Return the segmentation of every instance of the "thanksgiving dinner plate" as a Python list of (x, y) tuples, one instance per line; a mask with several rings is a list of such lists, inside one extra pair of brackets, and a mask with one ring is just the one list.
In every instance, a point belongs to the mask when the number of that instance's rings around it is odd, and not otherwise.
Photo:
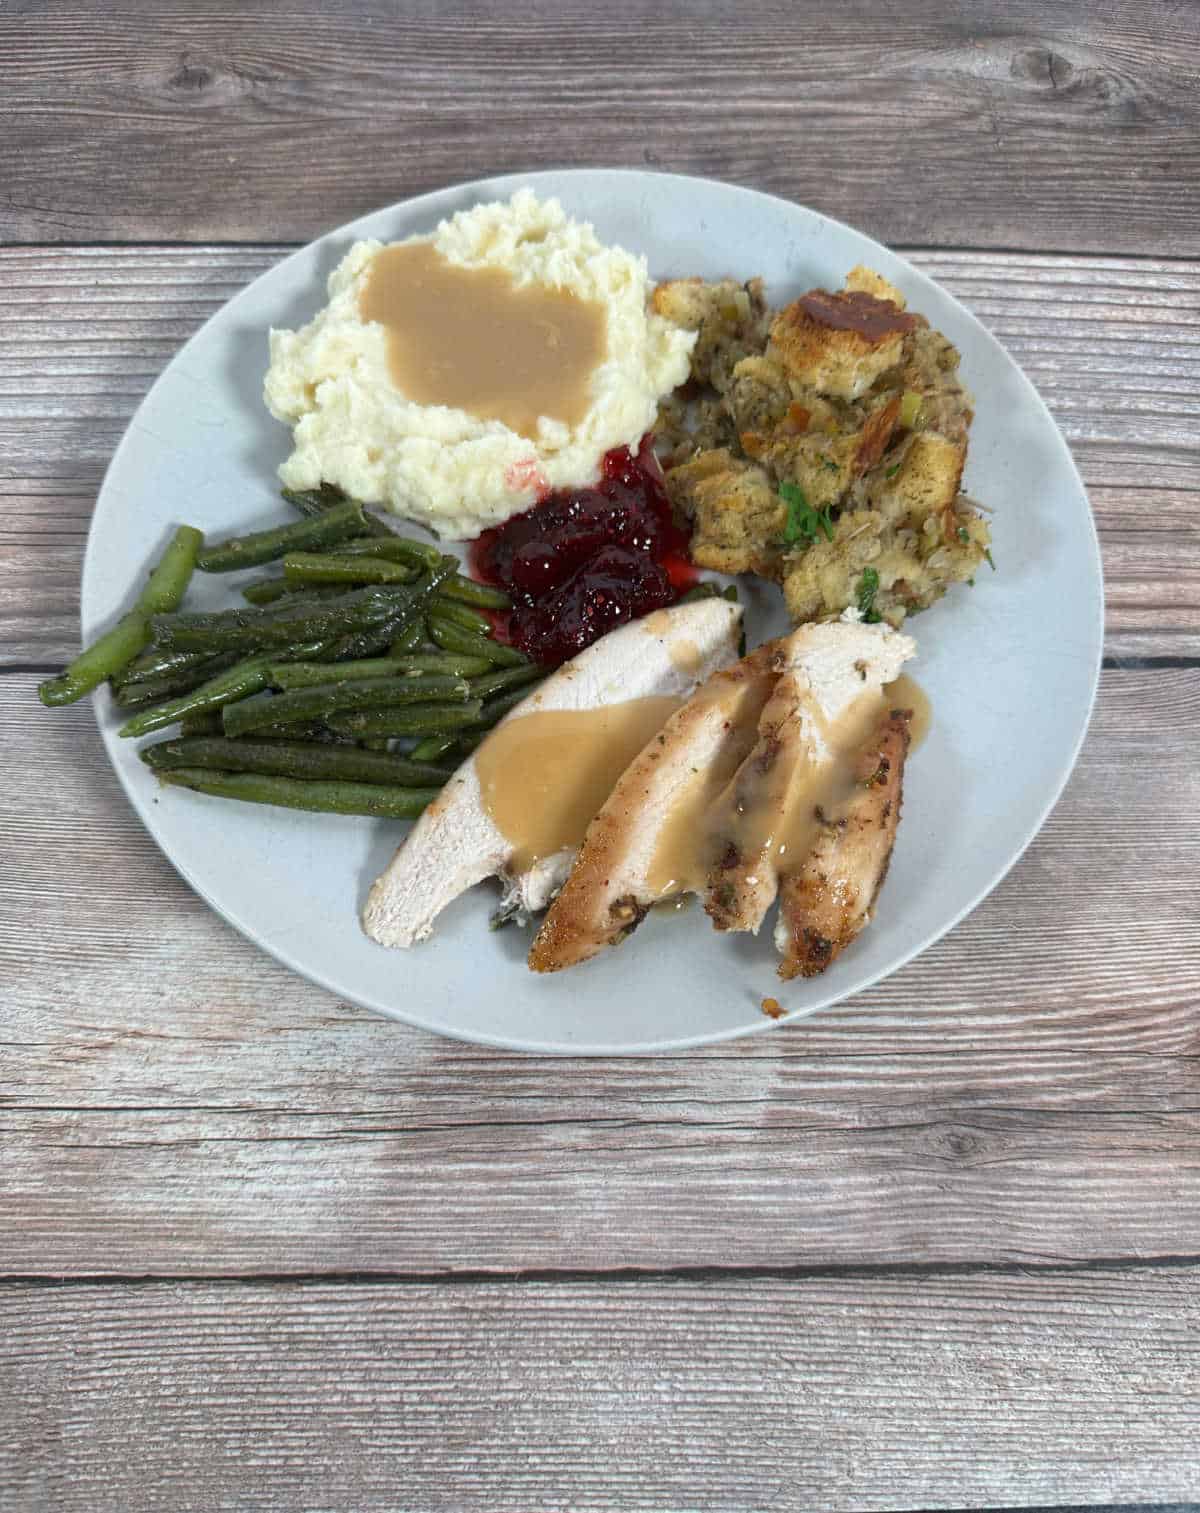
[[(95, 701), (106, 750), (130, 799), (167, 857), (217, 912), (279, 961), (354, 1004), (450, 1037), (531, 1052), (622, 1054), (675, 1050), (769, 1029), (763, 999), (777, 999), (787, 1019), (819, 1010), (881, 980), (935, 942), (995, 887), (1036, 834), (1067, 780), (1087, 726), (1101, 662), (1103, 600), (1098, 548), (1088, 500), (1063, 438), (1035, 390), (994, 337), (958, 302), (904, 260), (864, 235), (804, 207), (733, 185), (634, 171), (570, 170), (491, 179), (441, 190), (364, 216), (284, 259), (225, 305), (171, 361), (137, 411), (109, 467), (92, 522), (83, 575), (82, 616), (85, 638), (104, 628), (127, 602), (132, 578), (183, 521), (221, 538), (279, 521), (276, 469), (289, 450), (289, 432), (268, 414), (261, 399), (270, 327), (298, 327), (324, 304), (326, 278), (355, 239), (394, 240), (430, 230), (447, 215), (527, 186), (593, 224), (602, 240), (647, 256), (651, 277), (763, 275), (773, 306), (815, 286), (838, 288), (850, 267), (864, 262), (889, 280), (958, 347), (976, 410), (964, 488), (989, 506), (995, 567), (906, 623), (920, 650), (909, 670), (930, 698), (933, 724), (906, 769), (904, 810), (892, 862), (869, 927), (822, 976), (779, 983), (768, 927), (758, 936), (716, 934), (698, 907), (650, 915), (629, 941), (568, 973), (540, 977), (527, 969), (528, 928), (488, 929), (498, 893), (486, 884), (462, 896), (439, 918), (433, 938), (407, 951), (386, 950), (366, 937), (359, 922), (364, 897), (406, 832), (401, 823), (230, 804), (158, 785), (130, 741), (118, 739), (119, 715), (105, 692)], [(749, 645), (788, 629), (779, 591), (771, 584), (742, 580)], [(237, 580), (196, 575), (188, 607), (224, 607)]]

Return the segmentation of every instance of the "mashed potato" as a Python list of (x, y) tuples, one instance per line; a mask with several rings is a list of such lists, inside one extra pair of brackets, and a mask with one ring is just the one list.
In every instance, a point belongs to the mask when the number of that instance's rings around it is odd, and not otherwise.
[(451, 264), (504, 268), (518, 285), (534, 281), (600, 304), (606, 313), (607, 357), (591, 372), (589, 409), (574, 427), (542, 416), (533, 441), (495, 420), (485, 420), (459, 409), (413, 403), (398, 390), (389, 374), (385, 328), (360, 318), (359, 296), (380, 242), (357, 242), (328, 280), (329, 303), (300, 331), (272, 330), (264, 397), (273, 416), (294, 426), (294, 450), (279, 472), (286, 486), (306, 489), (328, 480), (353, 496), (429, 526), (445, 538), (469, 538), (531, 506), (545, 490), (594, 483), (605, 451), (634, 443), (654, 424), (659, 399), (686, 379), (695, 335), (648, 311), (649, 281), (645, 258), (600, 243), (590, 224), (571, 220), (556, 200), (541, 201), (524, 189), (508, 203), (483, 204), (441, 223), (429, 239)]

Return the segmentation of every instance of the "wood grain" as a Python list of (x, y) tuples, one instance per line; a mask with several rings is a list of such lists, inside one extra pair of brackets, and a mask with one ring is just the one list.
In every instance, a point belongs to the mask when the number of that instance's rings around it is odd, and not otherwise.
[[(962, 299), (1004, 342), (1040, 388), (1073, 448), (1092, 495), (1106, 568), (1109, 652), (1116, 655), (1196, 655), (1200, 645), (1200, 265), (1180, 261), (918, 252), (913, 260)], [(251, 248), (0, 248), (0, 283), (7, 295), (0, 317), (0, 663), (61, 662), (77, 648), (79, 574), (87, 525), (102, 472), (136, 405), (174, 352), (209, 315), (285, 252), (278, 246)]]
[(0, 976), (4, 981), (0, 1272), (57, 1276), (390, 1271), (438, 1276), (477, 1270), (1043, 1260), (1200, 1254), (1200, 954), (1198, 919), (1200, 671), (1109, 672), (1078, 772), (1041, 835), (1005, 882), (961, 927), (907, 968), (841, 1008), (738, 1044), (650, 1060), (539, 1060), (448, 1043), (350, 1009), (286, 972), (226, 927), (180, 882), (143, 832), (105, 764), (86, 708), (50, 714), (35, 704), (31, 677), (0, 678), (0, 828), (10, 860), (0, 870)]
[(308, 0), (246, 9), (228, 0), (199, 9), (188, 0), (141, 6), (30, 0), (0, 13), (0, 50), (7, 61), (0, 140), (0, 240), (29, 241), (304, 239), (377, 206), (448, 183), (543, 165), (646, 166), (727, 178), (811, 204), (893, 243), (1194, 255), (1200, 252), (1194, 190), (1200, 166), (1199, 44), (1191, 8), (1161, 0), (1115, 0), (1101, 9), (1072, 0), (1018, 0), (999, 11), (986, 0), (918, 0), (895, 15), (863, 0), (824, 6), (714, 0), (615, 0), (598, 10), (585, 0), (483, 12), (472, 0)]
[(9, 1507), (175, 1513), (204, 1509), (572, 1509), (875, 1510), (881, 1508), (1138, 1502), (1192, 1497), (1200, 1478), (1200, 1271), (1192, 1268), (998, 1275), (816, 1278), (454, 1287), (169, 1285), (4, 1290), (0, 1297), (5, 1343), (0, 1379), (8, 1409), (0, 1458), (0, 1501)]

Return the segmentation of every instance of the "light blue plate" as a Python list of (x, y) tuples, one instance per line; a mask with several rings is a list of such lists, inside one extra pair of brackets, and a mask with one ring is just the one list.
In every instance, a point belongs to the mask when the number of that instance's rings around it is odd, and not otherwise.
[[(228, 303), (176, 355), (140, 406), (110, 465), (93, 519), (83, 574), (82, 627), (91, 638), (128, 604), (135, 579), (182, 520), (219, 537), (284, 519), (273, 476), (290, 440), (260, 401), (269, 327), (301, 324), (323, 304), (325, 278), (355, 239), (392, 240), (428, 230), (448, 214), (528, 185), (594, 223), (601, 238), (647, 255), (652, 276), (765, 276), (771, 303), (780, 304), (813, 285), (834, 287), (861, 261), (888, 277), (962, 352), (962, 372), (977, 401), (965, 487), (991, 509), (997, 572), (959, 589), (909, 624), (920, 648), (912, 671), (933, 700), (935, 726), (908, 766), (903, 823), (875, 921), (822, 978), (779, 984), (771, 938), (718, 936), (697, 909), (650, 919), (625, 945), (566, 975), (539, 978), (525, 968), (526, 932), (487, 930), (494, 891), (479, 887), (445, 913), (431, 942), (407, 952), (388, 952), (364, 938), (357, 917), (366, 891), (405, 833), (403, 825), (241, 806), (158, 787), (118, 728), (108, 696), (97, 698), (102, 735), (118, 776), (147, 827), (182, 875), (226, 919), (282, 962), (347, 1000), (451, 1037), (522, 1050), (603, 1055), (673, 1050), (768, 1029), (760, 1000), (772, 994), (793, 1014), (810, 1013), (880, 980), (945, 934), (997, 884), (1033, 838), (1065, 785), (1086, 729), (1099, 675), (1103, 606), (1100, 561), (1091, 511), (1066, 444), (1034, 388), (995, 339), (952, 297), (882, 245), (811, 210), (730, 185), (651, 172), (582, 170), (503, 177), (439, 191), (364, 217), (285, 259)], [(747, 595), (750, 644), (787, 628), (777, 592), (762, 584)], [(227, 606), (238, 580), (198, 576), (188, 604)]]

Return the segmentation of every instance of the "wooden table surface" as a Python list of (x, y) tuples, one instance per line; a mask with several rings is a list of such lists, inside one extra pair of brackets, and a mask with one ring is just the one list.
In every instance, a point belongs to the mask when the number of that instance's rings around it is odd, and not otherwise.
[[(1200, 1496), (1200, 946), (1200, 11), (1185, 0), (801, 5), (568, 0), (504, 8), (476, 0), (12, 1), (0, 8), (0, 1131), (0, 1507), (7, 1509), (894, 1509), (1186, 1503)], [(76, 649), (79, 572), (88, 520), (106, 462), (142, 395), (187, 335), (285, 250), (377, 205), (490, 172), (573, 164), (664, 168), (734, 180), (818, 207), (894, 245), (966, 302), (1024, 364), (1068, 437), (1088, 485), (1104, 553), (1109, 634), (1098, 707), (1075, 777), (1034, 845), (987, 902), (920, 960), (836, 1010), (744, 1042), (649, 1060), (540, 1060), (449, 1043), (370, 1016), (293, 976), (226, 926), (172, 872), (120, 794), (86, 705), (49, 716), (33, 688)]]

